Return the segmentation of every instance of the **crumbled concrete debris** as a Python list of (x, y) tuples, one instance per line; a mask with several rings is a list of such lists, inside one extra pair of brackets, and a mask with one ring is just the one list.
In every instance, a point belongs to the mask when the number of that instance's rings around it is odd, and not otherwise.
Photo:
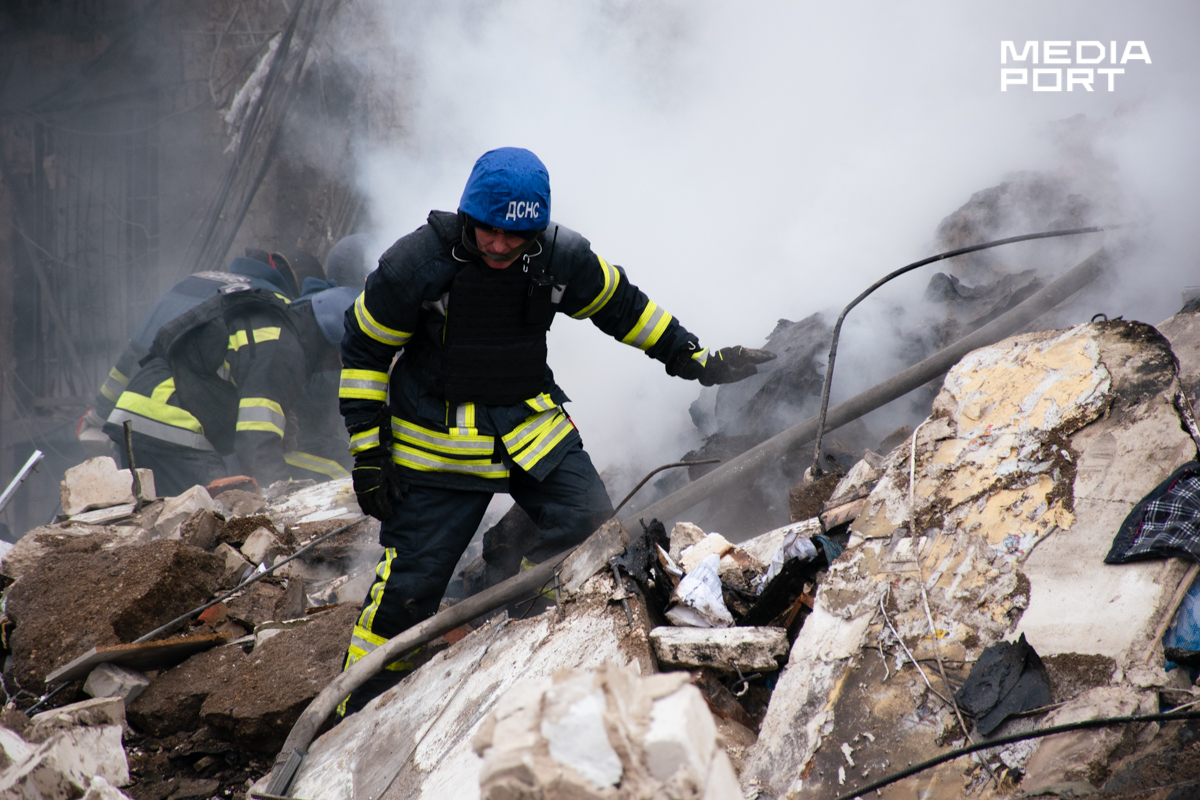
[(260, 513), (268, 507), (268, 500), (256, 491), (249, 491), (238, 489), (229, 489), (214, 498), (224, 509), (227, 516), (246, 516)]
[(277, 579), (267, 578), (252, 585), (230, 599), (226, 603), (230, 617), (246, 624), (252, 629), (258, 625), (268, 622), (285, 619), (283, 612), (285, 606), (296, 601), (287, 598), (287, 588)]
[(127, 704), (137, 698), (150, 685), (150, 680), (143, 673), (110, 663), (104, 663), (92, 670), (85, 682), (83, 691), (90, 696), (100, 698), (119, 698)]
[(211, 510), (202, 509), (195, 512), (182, 523), (180, 529), (180, 538), (187, 544), (209, 552), (213, 551), (220, 543), (219, 532), (225, 521)]
[(739, 627), (702, 629), (677, 627), (658, 627), (651, 631), (649, 636), (652, 649), (661, 667), (673, 669), (689, 669), (708, 667), (728, 672), (738, 669), (745, 672), (777, 670), (786, 659), (790, 648), (785, 629), (766, 627)]
[(629, 543), (629, 535), (619, 521), (613, 519), (606, 522), (564, 561), (559, 576), (561, 592), (567, 597), (579, 592), (587, 580), (601, 570), (608, 567), (610, 559), (622, 552)]
[(636, 670), (610, 663), (596, 671), (566, 671), (518, 685), (502, 696), (473, 739), (474, 751), (484, 759), (479, 776), (481, 798), (581, 798), (700, 797), (741, 799), (735, 773), (717, 740), (715, 723), (699, 692), (687, 682), (686, 672), (641, 677)]
[(259, 565), (270, 562), (283, 551), (283, 546), (273, 534), (268, 529), (261, 527), (251, 533), (240, 548), (242, 555), (253, 564)]
[(88, 701), (36, 715), (23, 741), (18, 734), (6, 728), (0, 728), (0, 760), (8, 761), (0, 775), (0, 797), (41, 798), (48, 800), (74, 800), (86, 794), (98, 775), (109, 787), (126, 785), (129, 781), (128, 763), (122, 744), (122, 732), (124, 725), (124, 706), (118, 698)]
[(743, 549), (729, 542), (717, 532), (707, 535), (697, 543), (686, 548), (681, 552), (680, 565), (686, 573), (690, 573), (692, 569), (709, 555), (717, 555), (719, 559), (718, 573), (722, 582), (749, 591), (753, 578), (765, 572), (767, 566), (749, 554)]
[[(1025, 765), (1021, 788), (1026, 794), (1059, 793), (1064, 784), (1084, 784), (1088, 791), (1093, 791), (1108, 775), (1107, 764), (1110, 756), (1119, 746), (1131, 744), (1138, 731), (1133, 725), (1090, 731), (1070, 732), (1038, 740)], [(1127, 686), (1111, 686), (1092, 689), (1051, 712), (1038, 727), (1047, 727), (1106, 717), (1157, 713), (1158, 699), (1153, 692), (1139, 691)]]
[(670, 543), (669, 554), (674, 561), (678, 563), (684, 550), (700, 542), (706, 535), (702, 529), (690, 522), (677, 522), (673, 527), (670, 533)]
[(175, 540), (160, 540), (116, 550), (87, 553), (56, 553), (54, 558), (42, 559), (9, 588), (5, 596), (5, 610), (16, 626), (11, 638), (13, 657), (11, 673), (27, 690), (36, 687), (50, 671), (96, 646), (129, 642), (208, 600), (217, 587), (224, 567), (221, 559)]
[(303, 625), (287, 628), (267, 639), (220, 684), (209, 693), (199, 711), (201, 720), (224, 738), (238, 746), (260, 752), (274, 753), (280, 748), (290, 728), (312, 699), (341, 672), (350, 632), (360, 610), (354, 605), (347, 604), (317, 615)]
[[(392, 795), (400, 797), (477, 797), (481, 761), (469, 745), (476, 730), (508, 689), (521, 681), (552, 676), (557, 670), (597, 668), (608, 661), (627, 664), (635, 662), (643, 675), (654, 671), (646, 637), (651, 626), (645, 608), (636, 595), (629, 600), (635, 622), (631, 629), (620, 605), (608, 602), (615, 585), (607, 570), (590, 578), (574, 601), (564, 603), (559, 613), (546, 613), (524, 619), (492, 620), (434, 657), (406, 679), (315, 741), (291, 788), (292, 796), (349, 800), (353, 797)], [(385, 760), (370, 755), (381, 741), (396, 742), (393, 756)], [(265, 789), (265, 781), (252, 788)]]
[[(100, 456), (86, 461), (67, 470), (61, 483), (61, 499), (64, 515), (71, 516), (94, 510), (135, 503), (136, 499), (133, 494), (133, 478), (129, 470), (120, 470), (112, 457)], [(152, 500), (156, 498), (152, 471), (145, 469), (138, 469), (142, 490), (142, 499)]]
[(239, 551), (227, 544), (222, 542), (212, 552), (223, 560), (223, 570), (220, 582), (221, 587), (231, 588), (238, 585), (247, 578), (254, 567), (242, 555)]
[(203, 486), (194, 486), (181, 494), (166, 501), (154, 527), (162, 537), (179, 539), (181, 524), (196, 512), (202, 510), (221, 513), (224, 509), (219, 503), (213, 500)]
[[(1147, 641), (1185, 567), (1166, 561), (1111, 567), (1101, 563), (1121, 520), (1141, 497), (1196, 452), (1171, 401), (1180, 389), (1168, 343), (1146, 325), (1117, 321), (1015, 337), (970, 354), (950, 372), (934, 406), (934, 418), (921, 427), (916, 442), (915, 528), (909, 523), (909, 445), (901, 445), (884, 460), (885, 471), (853, 526), (850, 544), (820, 586), (814, 610), (799, 633), (742, 776), (743, 785), (771, 798), (801, 789), (819, 793), (850, 791), (898, 763), (923, 760), (963, 734), (951, 710), (932, 694), (897, 641), (893, 628), (923, 664), (940, 654), (952, 681), (962, 681), (969, 663), (989, 644), (1024, 633), (1042, 657), (1074, 653), (1114, 660), (1114, 687), (1163, 686), (1168, 677), (1135, 668), (1156, 643)], [(920, 780), (962, 782), (961, 766), (942, 765)], [(838, 749), (821, 744), (849, 742), (857, 766), (848, 769)], [(935, 632), (930, 631), (918, 578), (924, 574)], [(925, 669), (937, 692), (948, 693), (936, 670)], [(872, 686), (870, 693), (838, 691), (838, 686)], [(853, 741), (867, 730), (875, 739)]]
[(209, 694), (235, 678), (250, 657), (239, 647), (226, 646), (214, 648), (191, 657), (181, 664), (158, 675), (146, 690), (127, 707), (127, 716), (130, 724), (139, 731), (161, 737), (184, 731), (194, 730), (198, 727), (200, 711)]

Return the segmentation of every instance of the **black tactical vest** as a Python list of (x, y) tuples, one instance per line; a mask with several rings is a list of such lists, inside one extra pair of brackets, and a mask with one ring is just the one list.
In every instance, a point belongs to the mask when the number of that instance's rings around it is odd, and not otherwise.
[[(464, 264), (449, 289), (440, 358), (434, 371), (439, 392), (450, 403), (474, 402), (498, 405), (518, 404), (544, 391), (547, 352), (546, 337), (563, 287), (554, 287), (549, 265), (554, 253), (545, 251), (545, 243), (538, 243), (534, 252), (519, 259), (503, 270), (491, 269), (474, 258), (468, 257), (461, 242), (462, 226), (458, 216), (444, 212), (431, 212), (428, 220), (451, 257)], [(418, 352), (417, 361), (426, 360)]]
[(519, 403), (542, 392), (546, 371), (548, 318), (554, 313), (549, 301), (550, 285), (541, 286), (532, 280), (526, 264), (519, 260), (504, 270), (495, 270), (476, 262), (468, 264), (457, 276), (449, 293), (441, 375), (445, 397), (450, 403), (473, 402), (502, 405)]

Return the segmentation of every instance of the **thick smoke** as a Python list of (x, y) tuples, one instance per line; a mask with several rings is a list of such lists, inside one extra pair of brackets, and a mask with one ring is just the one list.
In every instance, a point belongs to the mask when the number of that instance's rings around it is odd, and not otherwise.
[[(430, 208), (454, 209), (473, 160), (490, 147), (519, 144), (538, 152), (551, 172), (555, 220), (579, 229), (604, 257), (626, 267), (632, 280), (709, 345), (760, 345), (780, 317), (795, 320), (840, 307), (879, 276), (945, 246), (938, 223), (979, 191), (1032, 173), (1087, 201), (1087, 222), (1130, 225), (1106, 239), (1123, 247), (1122, 271), (1099, 311), (1156, 322), (1178, 310), (1182, 286), (1200, 282), (1195, 270), (1200, 162), (1194, 145), (1200, 125), (1200, 56), (1191, 42), (1200, 13), (1191, 3), (1082, 2), (981, 4), (610, 2), (374, 2), (358, 6), (372, 21), (351, 44), (357, 68), (370, 77), (382, 124), (357, 149), (374, 227), (387, 242), (419, 226)], [(551, 365), (574, 403), (569, 407), (598, 466), (670, 461), (699, 441), (686, 411), (699, 387), (666, 377), (661, 366), (584, 324), (560, 317), (551, 333)], [(1000, 91), (1000, 41), (1109, 40), (1144, 40), (1154, 63), (1130, 62), (1111, 94), (1100, 80), (1094, 92)], [(894, 332), (919, 329), (930, 312), (920, 299), (935, 266), (890, 285), (856, 311), (847, 327), (836, 383), (838, 397), (863, 389), (910, 363)], [(1066, 246), (1018, 245), (992, 260), (1004, 271), (1035, 269), (1050, 275), (1075, 263), (1103, 241), (1096, 237)], [(1017, 202), (1006, 218), (1042, 230), (1055, 224)]]

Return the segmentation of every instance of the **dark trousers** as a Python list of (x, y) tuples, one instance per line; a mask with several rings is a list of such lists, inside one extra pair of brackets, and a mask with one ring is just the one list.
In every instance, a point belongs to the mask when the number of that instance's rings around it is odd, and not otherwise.
[[(380, 644), (435, 614), (457, 563), (478, 528), (493, 494), (486, 492), (463, 491), (423, 486), (411, 486), (400, 503), (393, 505), (392, 516), (381, 524), (380, 540), (385, 549), (356, 627), (346, 662), (347, 668)], [(583, 542), (613, 511), (607, 492), (588, 455), (576, 444), (556, 469), (540, 482), (514, 467), (510, 479), (510, 496), (528, 513), (541, 532), (537, 540), (529, 543), (523, 555), (535, 564)], [(344, 706), (344, 713), (353, 713), (404, 677), (409, 665), (397, 662), (359, 688)]]

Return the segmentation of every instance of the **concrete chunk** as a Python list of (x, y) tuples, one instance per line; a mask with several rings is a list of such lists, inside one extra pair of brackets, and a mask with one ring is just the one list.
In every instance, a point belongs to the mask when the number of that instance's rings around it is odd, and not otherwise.
[(647, 766), (652, 776), (661, 781), (669, 780), (680, 768), (687, 768), (699, 781), (707, 777), (716, 743), (716, 726), (700, 692), (694, 686), (688, 685), (653, 702), (650, 725), (643, 738), (643, 745)]
[(228, 544), (223, 543), (214, 548), (214, 555), (224, 558), (224, 571), (220, 585), (231, 588), (239, 584), (246, 578), (248, 573), (254, 568), (242, 555), (239, 551)]
[(182, 523), (198, 511), (205, 510), (223, 514), (223, 507), (209, 495), (203, 486), (194, 486), (181, 494), (166, 501), (155, 525), (157, 532), (165, 538), (179, 538)]
[(264, 527), (259, 527), (248, 536), (240, 549), (242, 554), (251, 562), (256, 565), (260, 565), (280, 554), (283, 550), (282, 545), (272, 533)]
[(36, 714), (31, 719), (31, 726), (25, 737), (27, 741), (38, 743), (46, 741), (59, 731), (80, 727), (102, 727), (112, 725), (123, 727), (125, 723), (125, 704), (119, 697), (102, 697), (79, 702)]
[(656, 657), (664, 668), (679, 668), (690, 669), (705, 667), (732, 672), (736, 666), (743, 671), (772, 671), (779, 668), (779, 663), (787, 658), (789, 646), (785, 629), (769, 627), (687, 628), (679, 627), (659, 627), (651, 631), (649, 638)]
[(588, 579), (608, 566), (609, 560), (622, 552), (629, 542), (629, 535), (619, 521), (611, 519), (598, 528), (574, 553), (566, 559), (560, 573), (560, 590), (568, 595), (577, 593)]
[[(101, 509), (136, 502), (132, 489), (132, 476), (129, 470), (119, 469), (113, 458), (99, 455), (67, 470), (61, 483), (60, 493), (64, 514), (72, 516), (96, 509)], [(155, 499), (155, 493), (152, 471), (145, 469), (138, 469), (144, 499)]]
[(42, 800), (74, 800), (88, 793), (96, 776), (103, 778), (110, 786), (126, 785), (129, 781), (128, 763), (122, 744), (122, 728), (119, 724), (98, 727), (76, 727), (58, 732), (31, 752), (22, 762), (15, 764), (0, 774), (0, 798), (38, 798)]
[(83, 687), (85, 693), (95, 698), (118, 698), (127, 703), (139, 696), (148, 687), (150, 679), (140, 672), (110, 663), (105, 663), (96, 667), (89, 675)]
[(677, 522), (672, 529), (670, 535), (669, 555), (678, 563), (684, 550), (698, 543), (705, 538), (706, 534), (702, 529), (690, 522)]

